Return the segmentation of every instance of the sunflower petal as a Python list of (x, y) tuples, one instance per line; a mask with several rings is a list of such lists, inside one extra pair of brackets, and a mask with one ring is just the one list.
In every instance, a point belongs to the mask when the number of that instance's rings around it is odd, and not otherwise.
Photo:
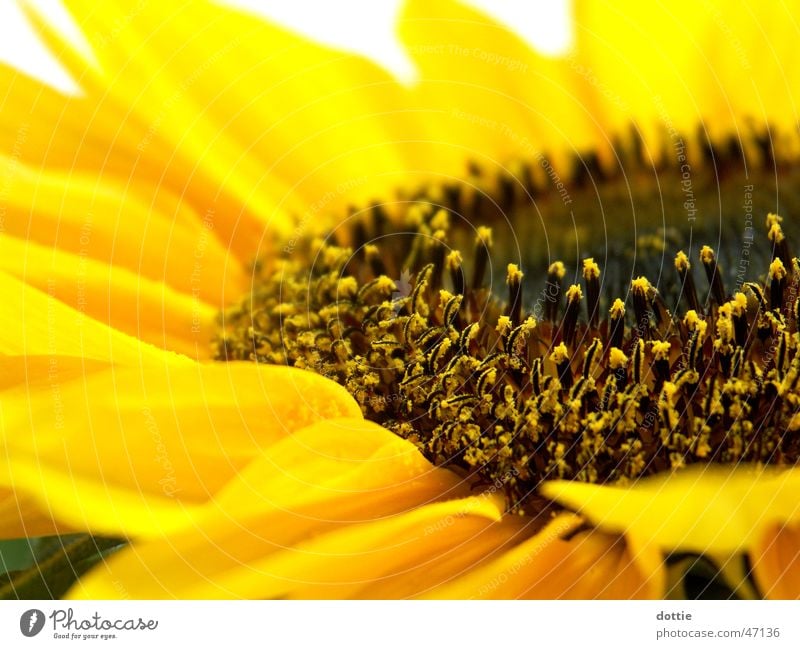
[(541, 494), (576, 511), (602, 530), (620, 534), (631, 533), (647, 545), (651, 543), (662, 549), (727, 555), (752, 548), (764, 527), (800, 519), (800, 508), (796, 496), (800, 487), (800, 470), (794, 469), (784, 471), (743, 467), (734, 468), (694, 466), (672, 475), (643, 479), (629, 487), (614, 487), (567, 481), (555, 481), (543, 484)]
[[(412, 511), (373, 522), (340, 526), (307, 540), (298, 540), (295, 545), (283, 548), (273, 520), (251, 519), (238, 526), (218, 527), (202, 543), (203, 535), (196, 530), (189, 534), (171, 537), (169, 541), (138, 544), (96, 571), (75, 588), (73, 596), (94, 598), (107, 596), (114, 581), (121, 582), (134, 597), (160, 598), (169, 597), (192, 598), (346, 598), (360, 594), (369, 598), (370, 587), (395, 581), (394, 592), (406, 591), (413, 582), (403, 582), (405, 574), (423, 565), (434, 569), (439, 562), (450, 561), (461, 549), (468, 553), (470, 544), (479, 543), (485, 553), (483, 538), (491, 535), (490, 544), (499, 545), (508, 540), (509, 534), (501, 536), (494, 533), (496, 511), (472, 498), (416, 507)], [(421, 591), (437, 585), (438, 580), (412, 584)], [(470, 566), (462, 565), (453, 570), (457, 574)]]
[[(427, 110), (426, 120), (431, 130), (431, 140), (441, 151), (435, 162), (445, 172), (463, 172), (465, 159), (485, 157), (489, 162), (504, 164), (513, 156), (531, 159), (538, 154), (551, 156), (564, 170), (569, 154), (598, 149), (602, 134), (591, 113), (590, 88), (565, 58), (544, 57), (535, 51), (517, 35), (481, 12), (451, 0), (413, 0), (406, 3), (397, 31), (419, 70), (420, 82), (413, 90), (415, 107)], [(441, 157), (448, 149), (452, 158), (462, 166), (443, 166)]]
[(318, 420), (339, 416), (360, 417), (360, 409), (342, 387), (320, 376), (289, 368), (230, 363), (173, 367), (112, 368), (77, 379), (54, 383), (33, 389), (22, 386), (2, 393), (2, 441), (6, 460), (0, 468), (0, 486), (35, 497), (44, 512), (76, 529), (86, 529), (97, 533), (142, 535), (157, 534), (183, 524), (187, 508), (204, 503), (254, 457), (292, 431)]
[(56, 356), (81, 357), (91, 361), (115, 362), (121, 365), (157, 364), (164, 365), (191, 365), (192, 361), (183, 356), (156, 348), (94, 320), (81, 311), (72, 308), (57, 300), (49, 294), (53, 287), (49, 285), (47, 294), (0, 270), (0, 289), (4, 298), (4, 307), (0, 315), (0, 354), (16, 356)]
[(116, 579), (135, 597), (316, 597), (373, 596), (377, 593), (410, 596), (465, 570), (495, 549), (519, 537), (523, 524), (514, 518), (500, 522), (502, 511), (491, 497), (464, 497), (470, 491), (453, 473), (432, 467), (411, 444), (366, 421), (331, 420), (306, 428), (269, 449), (226, 488), (205, 515), (195, 519), (199, 529), (189, 529), (166, 540), (139, 543), (98, 569), (75, 589), (74, 596), (103, 597)]
[(657, 158), (671, 128), (679, 135), (692, 137), (700, 130), (701, 136), (718, 140), (733, 135), (747, 143), (754, 129), (762, 135), (772, 128), (772, 137), (795, 135), (800, 90), (786, 78), (786, 70), (793, 68), (799, 57), (793, 45), (796, 35), (796, 22), (789, 7), (765, 3), (757, 6), (738, 1), (733, 3), (713, 0), (700, 6), (687, 0), (656, 5), (638, 3), (633, 0), (612, 3), (579, 0), (574, 7), (576, 38), (574, 58), (604, 97), (599, 95), (595, 110), (600, 122), (618, 133), (635, 121)]
[(242, 470), (232, 482), (219, 492), (216, 503), (227, 517), (262, 515), (269, 509), (279, 512), (329, 501), (355, 499), (360, 502), (360, 515), (369, 516), (368, 502), (390, 500), (394, 508), (403, 497), (403, 489), (423, 501), (418, 488), (424, 485), (428, 500), (463, 496), (469, 492), (468, 487), (449, 472), (436, 469), (411, 444), (371, 422), (359, 419), (340, 419), (330, 418), (305, 428), (270, 448), (266, 456), (258, 459)]
[(0, 538), (6, 539), (23, 538), (29, 538), (59, 534), (66, 534), (74, 531), (69, 526), (54, 520), (52, 516), (41, 509), (35, 499), (31, 496), (6, 490), (0, 488)]
[(58, 248), (45, 246), (7, 235), (0, 238), (0, 269), (70, 306), (80, 313), (152, 345), (196, 358), (209, 358), (211, 351), (209, 343), (213, 336), (217, 309), (201, 301), (199, 297), (179, 292), (160, 281), (153, 280), (123, 268), (105, 264)]
[(562, 514), (553, 520), (541, 531), (519, 545), (461, 578), (429, 593), (432, 598), (547, 599), (575, 599), (657, 597), (660, 593), (661, 566), (652, 574), (641, 566), (642, 556), (633, 552), (619, 537), (598, 532), (575, 532), (583, 523), (579, 517), (569, 514)]
[[(36, 271), (30, 268), (41, 262), (48, 249), (70, 253), (82, 263), (77, 269), (86, 278), (97, 266), (93, 261), (131, 272), (148, 279), (160, 282), (188, 296), (199, 304), (220, 308), (243, 293), (246, 286), (246, 276), (242, 268), (213, 237), (213, 219), (187, 224), (174, 217), (174, 213), (158, 212), (153, 202), (136, 194), (137, 188), (130, 180), (111, 182), (73, 171), (61, 172), (44, 169), (38, 171), (23, 164), (0, 157), (0, 165), (5, 164), (10, 170), (9, 189), (4, 197), (4, 234), (14, 238), (3, 244), (9, 255), (6, 264), (15, 266), (17, 274)], [(19, 249), (26, 240), (39, 246), (38, 251)], [(76, 293), (85, 288), (86, 279), (78, 275), (82, 283), (70, 289)], [(59, 263), (61, 259), (55, 258), (49, 263)]]
[[(100, 130), (112, 119), (124, 119), (122, 146), (109, 152), (116, 175), (144, 184), (156, 182), (204, 207), (215, 209), (215, 232), (224, 246), (243, 259), (253, 255), (253, 244), (262, 238), (265, 224), (273, 231), (287, 225), (286, 213), (340, 206), (346, 201), (362, 201), (396, 182), (387, 175), (409, 167), (403, 160), (404, 126), (413, 116), (403, 110), (402, 89), (384, 70), (362, 58), (330, 49), (248, 14), (201, 0), (177, 8), (158, 3), (141, 4), (133, 11), (123, 3), (107, 2), (100, 8), (85, 0), (69, 0), (66, 5), (92, 43), (96, 64), (84, 60), (41, 20), (32, 16), (44, 38), (81, 85), (88, 98), (96, 105)], [(94, 167), (93, 154), (63, 146), (81, 134), (59, 133), (63, 154), (50, 160), (86, 160)]]
[(764, 531), (755, 550), (751, 555), (751, 561), (755, 578), (763, 596), (774, 599), (800, 599), (800, 523), (771, 526)]
[(89, 375), (94, 372), (104, 370), (110, 366), (109, 362), (74, 356), (54, 355), (6, 355), (0, 354), (0, 391), (25, 385), (29, 390), (34, 389), (52, 388), (54, 384), (68, 381)]

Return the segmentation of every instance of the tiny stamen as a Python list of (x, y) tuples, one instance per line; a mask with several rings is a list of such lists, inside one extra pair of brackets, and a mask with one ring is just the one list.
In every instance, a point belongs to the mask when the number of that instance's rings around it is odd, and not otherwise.
[(675, 258), (674, 263), (680, 279), (681, 285), (681, 293), (686, 299), (688, 308), (698, 313), (702, 311), (697, 294), (690, 263), (688, 257), (683, 251), (679, 251)]
[(783, 305), (783, 297), (787, 272), (783, 263), (778, 257), (771, 262), (769, 269), (770, 291), (770, 309), (780, 311)]
[(721, 271), (717, 263), (715, 254), (712, 248), (708, 246), (703, 246), (700, 253), (700, 258), (703, 265), (710, 285), (710, 292), (717, 305), (720, 306), (725, 303), (725, 293), (721, 275)]
[(600, 282), (600, 268), (593, 258), (588, 258), (583, 261), (583, 277), (586, 285), (587, 295), (587, 306), (589, 326), (593, 329), (598, 328), (599, 316)]
[(545, 319), (554, 325), (557, 320), (560, 307), (562, 288), (562, 281), (566, 273), (565, 265), (561, 261), (556, 261), (550, 265), (547, 274), (545, 311)]
[(507, 310), (509, 316), (513, 327), (518, 327), (521, 322), (522, 300), (522, 282), (523, 274), (516, 264), (509, 264), (507, 268), (507, 277), (506, 281), (509, 288), (509, 300)]
[(567, 290), (566, 295), (567, 304), (560, 328), (557, 337), (571, 347), (574, 343), (577, 332), (576, 324), (577, 325), (580, 309), (580, 304), (582, 297), (580, 286), (572, 284)]
[(490, 255), (493, 244), (491, 228), (481, 226), (477, 230), (475, 241), (474, 265), (473, 274), (471, 285), (472, 290), (476, 290), (482, 287), (487, 268), (490, 262)]

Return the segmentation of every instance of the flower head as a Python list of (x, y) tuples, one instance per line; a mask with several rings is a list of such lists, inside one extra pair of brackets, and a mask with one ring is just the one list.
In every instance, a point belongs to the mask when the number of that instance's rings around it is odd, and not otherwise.
[[(201, 1), (181, 6), (67, 1), (90, 46), (88, 59), (32, 11), (39, 32), (81, 85), (81, 95), (65, 97), (5, 68), (9, 91), (0, 108), (0, 141), (7, 168), (0, 273), (9, 301), (3, 333), (3, 439), (7, 460), (0, 475), (3, 531), (7, 537), (81, 531), (126, 538), (127, 545), (73, 586), (73, 596), (139, 597), (654, 597), (690, 591), (699, 563), (714, 566), (704, 586), (732, 594), (789, 596), (798, 594), (796, 473), (798, 414), (798, 261), (792, 256), (792, 220), (779, 217), (773, 196), (796, 174), (795, 87), (784, 83), (779, 66), (794, 45), (779, 9), (735, 11), (720, 7), (576, 4), (574, 52), (568, 57), (545, 57), (481, 14), (446, 1), (407, 2), (398, 31), (420, 74), (416, 85), (403, 85), (369, 61), (322, 47), (266, 22)], [(767, 213), (765, 246), (753, 245), (753, 212)], [(769, 47), (754, 36), (753, 21), (771, 25)], [(740, 207), (745, 211), (744, 238), (729, 236)]]

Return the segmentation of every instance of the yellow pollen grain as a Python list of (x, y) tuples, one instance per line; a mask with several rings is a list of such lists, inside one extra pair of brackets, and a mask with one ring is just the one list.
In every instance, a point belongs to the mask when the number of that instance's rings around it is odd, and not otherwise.
[(455, 296), (448, 290), (444, 289), (440, 289), (439, 293), (440, 303), (443, 307)]
[(580, 286), (573, 284), (567, 289), (566, 294), (567, 300), (570, 302), (579, 302), (582, 298), (582, 292)]
[(550, 360), (556, 364), (559, 365), (567, 361), (569, 357), (568, 352), (566, 345), (562, 342), (554, 348), (550, 356)]
[(766, 217), (766, 226), (768, 230), (774, 225), (782, 223), (783, 217), (775, 213), (768, 213)]
[(446, 260), (446, 265), (449, 270), (454, 271), (460, 269), (462, 265), (463, 259), (461, 253), (457, 250), (453, 250), (447, 255)]
[(651, 286), (649, 281), (645, 276), (641, 276), (631, 281), (631, 286), (634, 293), (646, 294), (650, 287)]
[(324, 250), (328, 248), (328, 246), (323, 238), (319, 237), (314, 237), (311, 241), (309, 245), (311, 252), (315, 255), (320, 253)]
[(609, 352), (609, 366), (614, 370), (620, 369), (626, 367), (629, 361), (629, 359), (622, 350), (616, 347), (612, 347)]
[(651, 347), (651, 349), (655, 360), (668, 360), (671, 347), (670, 342), (666, 341), (653, 341)]
[[(715, 341), (715, 345), (724, 344), (728, 343), (734, 339), (734, 331), (733, 322), (730, 316), (730, 303), (728, 303), (719, 308), (719, 316), (716, 323), (716, 332), (719, 339)], [(724, 308), (728, 306), (728, 310)]]
[(663, 385), (661, 395), (664, 402), (673, 405), (678, 392), (678, 388), (674, 383), (669, 381), (665, 381)]
[(503, 315), (498, 318), (498, 322), (496, 328), (497, 333), (501, 335), (505, 335), (512, 327), (512, 323), (510, 317)]
[(768, 237), (771, 242), (775, 244), (783, 242), (784, 236), (781, 226), (777, 223), (773, 223), (768, 232)]
[(731, 301), (731, 306), (732, 312), (734, 316), (740, 317), (746, 313), (747, 307), (747, 299), (744, 293), (738, 291), (733, 297)]
[(683, 321), (690, 333), (698, 329), (702, 336), (705, 332), (707, 327), (707, 323), (695, 310), (691, 309), (686, 312)]
[(680, 272), (684, 272), (688, 271), (691, 267), (688, 257), (682, 250), (676, 254), (674, 262), (676, 269)]
[(524, 275), (516, 264), (510, 263), (507, 267), (507, 284), (510, 284), (514, 283), (519, 284), (522, 280)]
[(588, 280), (593, 279), (599, 279), (600, 275), (600, 270), (599, 265), (595, 262), (593, 258), (588, 258), (583, 260), (583, 275), (584, 279)]
[(376, 289), (383, 292), (391, 293), (397, 291), (398, 289), (396, 282), (390, 278), (382, 274), (377, 280)]
[(706, 245), (701, 248), (700, 255), (701, 262), (707, 265), (714, 263), (715, 259), (715, 254), (712, 248)]
[(690, 331), (694, 331), (697, 324), (701, 319), (695, 310), (691, 309), (687, 311), (683, 321), (689, 330)]
[(351, 255), (350, 250), (346, 250), (336, 246), (331, 246), (323, 244), (323, 247), (319, 250), (322, 254), (322, 262), (325, 266), (334, 267), (341, 266)]
[(784, 279), (787, 273), (784, 264), (778, 257), (771, 262), (769, 269), (769, 275), (770, 279), (779, 281)]
[(548, 275), (557, 277), (559, 279), (563, 279), (566, 273), (566, 269), (564, 264), (560, 261), (556, 261), (549, 266), (548, 271)]
[(625, 311), (625, 307), (624, 303), (620, 298), (616, 298), (609, 311), (612, 318), (616, 319), (624, 317)]
[(337, 292), (340, 298), (351, 299), (358, 293), (358, 283), (356, 279), (352, 277), (345, 277), (338, 280), (337, 287)]
[(491, 227), (481, 226), (477, 228), (476, 235), (476, 243), (481, 244), (487, 247), (491, 247), (493, 244), (493, 235)]
[(449, 215), (447, 211), (443, 209), (439, 209), (430, 220), (430, 225), (433, 229), (437, 230), (441, 230), (445, 231), (448, 230), (450, 225), (449, 220)]

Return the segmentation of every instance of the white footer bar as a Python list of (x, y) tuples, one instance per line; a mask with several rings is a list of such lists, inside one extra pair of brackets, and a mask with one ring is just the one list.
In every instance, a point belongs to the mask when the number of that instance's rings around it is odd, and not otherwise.
[(550, 602), (408, 601), (326, 602), (132, 601), (82, 602), (0, 601), (0, 647), (17, 647), (172, 647), (187, 642), (200, 647), (316, 647), (352, 649), (406, 649), (424, 647), (501, 649), (505, 647), (578, 647), (582, 646), (645, 647), (693, 646), (702, 647), (800, 647), (800, 602)]

